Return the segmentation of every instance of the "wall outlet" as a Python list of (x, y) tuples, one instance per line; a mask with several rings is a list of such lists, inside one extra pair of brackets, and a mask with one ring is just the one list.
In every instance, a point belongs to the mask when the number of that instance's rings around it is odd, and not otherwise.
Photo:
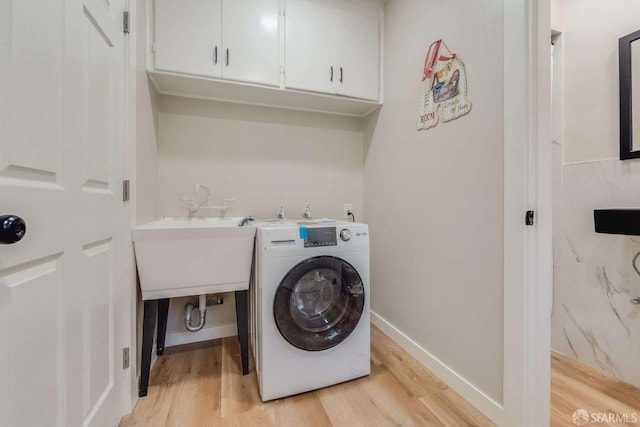
[(349, 203), (345, 203), (344, 205), (343, 212), (343, 218), (346, 219), (350, 219), (349, 212), (353, 213), (353, 205)]

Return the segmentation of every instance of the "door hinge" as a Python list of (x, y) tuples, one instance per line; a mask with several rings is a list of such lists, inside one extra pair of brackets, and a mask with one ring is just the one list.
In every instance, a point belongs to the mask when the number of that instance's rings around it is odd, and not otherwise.
[(128, 180), (124, 180), (123, 183), (123, 201), (126, 202), (130, 200), (130, 181)]
[(534, 211), (530, 210), (528, 211), (526, 211), (525, 219), (525, 223), (527, 226), (531, 226), (534, 225)]
[(128, 369), (130, 365), (130, 348), (128, 347), (124, 348), (123, 349), (123, 369)]
[(123, 31), (126, 35), (127, 34), (130, 32), (130, 26), (129, 11), (124, 11), (123, 14)]

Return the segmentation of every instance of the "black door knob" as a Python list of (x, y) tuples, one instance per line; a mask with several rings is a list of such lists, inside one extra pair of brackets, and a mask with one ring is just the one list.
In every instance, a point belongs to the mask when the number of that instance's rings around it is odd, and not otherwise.
[(0, 218), (0, 244), (12, 244), (22, 240), (26, 233), (26, 224), (23, 219), (15, 215), (2, 215)]

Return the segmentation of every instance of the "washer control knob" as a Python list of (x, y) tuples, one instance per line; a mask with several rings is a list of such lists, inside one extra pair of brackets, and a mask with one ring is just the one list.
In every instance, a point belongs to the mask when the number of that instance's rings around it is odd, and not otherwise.
[(342, 241), (348, 241), (351, 239), (352, 235), (350, 230), (348, 229), (342, 229), (340, 232), (340, 237)]

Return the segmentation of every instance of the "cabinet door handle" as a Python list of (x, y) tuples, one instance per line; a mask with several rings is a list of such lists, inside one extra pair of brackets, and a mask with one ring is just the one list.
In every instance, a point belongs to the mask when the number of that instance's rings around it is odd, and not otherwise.
[(340, 83), (344, 82), (343, 81), (343, 69), (344, 68), (340, 67)]
[(229, 64), (229, 50), (227, 47), (226, 52), (226, 66), (230, 65)]
[(330, 81), (333, 82), (333, 66), (331, 66), (330, 69), (331, 70), (330, 77)]
[(214, 48), (214, 53), (213, 57), (214, 61), (214, 65), (217, 65), (218, 61), (218, 47), (217, 44)]

